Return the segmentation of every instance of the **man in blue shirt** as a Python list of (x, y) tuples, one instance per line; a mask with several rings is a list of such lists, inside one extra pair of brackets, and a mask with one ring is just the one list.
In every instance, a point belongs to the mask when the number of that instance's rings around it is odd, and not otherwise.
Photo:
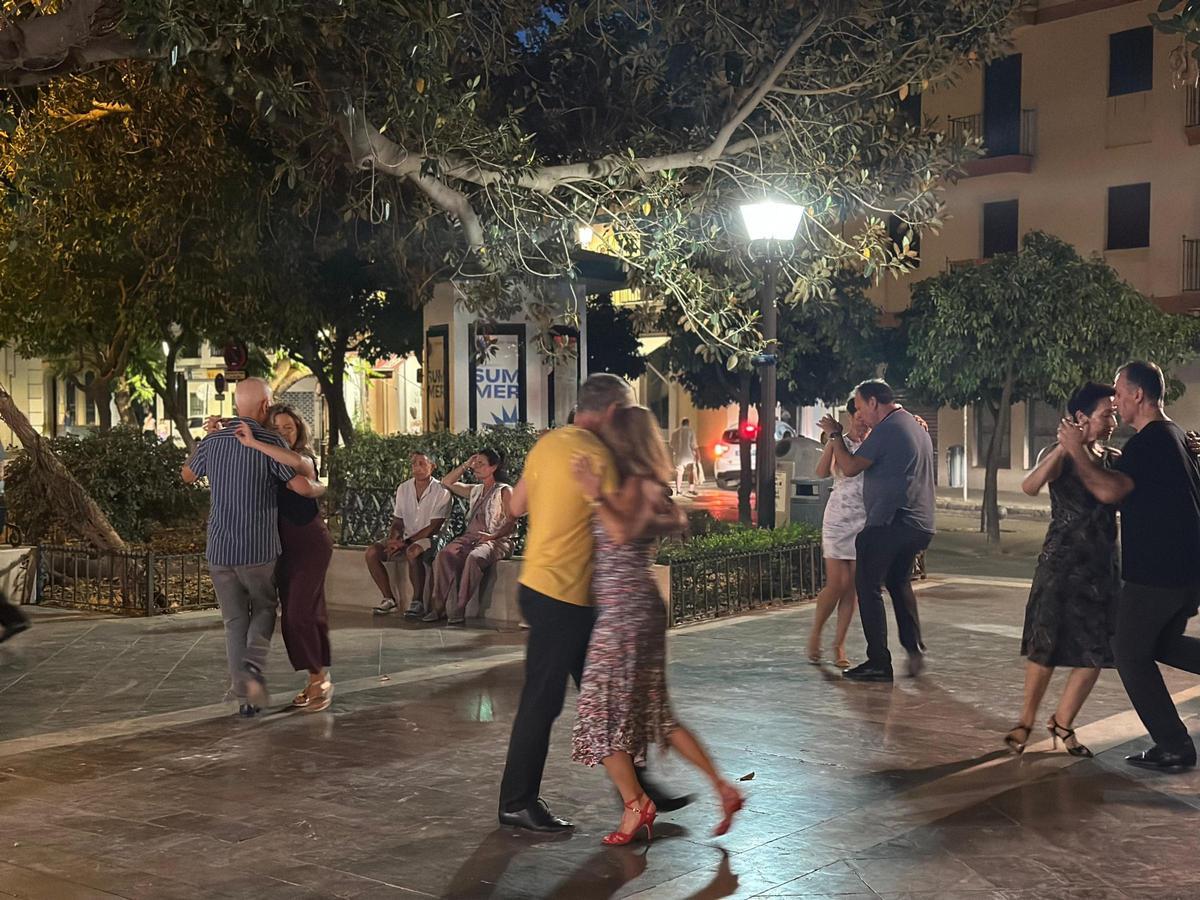
[[(183, 481), (190, 483), (207, 476), (211, 494), (206, 554), (225, 629), (227, 655), (233, 691), (239, 702), (239, 714), (245, 717), (255, 716), (269, 700), (263, 671), (275, 624), (278, 602), (274, 572), (281, 549), (278, 527), (277, 493), (283, 484), (300, 493), (308, 493), (309, 480), (253, 448), (241, 445), (232, 426), (206, 435), (182, 470)], [(257, 439), (284, 447), (286, 442), (267, 428), (272, 397), (269, 385), (260, 379), (246, 379), (236, 389), (235, 400), (239, 421), (249, 424)]]
[[(924, 668), (924, 652), (911, 577), (915, 557), (928, 546), (934, 533), (934, 469), (932, 443), (926, 427), (898, 403), (890, 386), (879, 379), (860, 383), (854, 399), (864, 421), (871, 426), (871, 433), (853, 455), (840, 440), (832, 442), (837, 466), (847, 477), (864, 473), (863, 494), (867, 522), (856, 540), (856, 585), (861, 621), (867, 641), (867, 662), (844, 673), (850, 680), (891, 682), (893, 675), (882, 596), (884, 584), (892, 598), (900, 639), (908, 654), (908, 673), (916, 677)], [(827, 415), (819, 424), (829, 435), (840, 435), (841, 423)]]

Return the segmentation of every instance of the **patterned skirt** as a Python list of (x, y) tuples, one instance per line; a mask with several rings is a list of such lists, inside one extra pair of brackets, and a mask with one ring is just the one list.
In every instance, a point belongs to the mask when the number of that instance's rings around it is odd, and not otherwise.
[(639, 546), (622, 547), (597, 545), (593, 592), (599, 612), (590, 643), (578, 700), (578, 714), (573, 733), (572, 759), (593, 767), (615, 752), (627, 752), (638, 766), (645, 764), (647, 748), (652, 744), (665, 748), (669, 734), (677, 727), (669, 702), (666, 684), (666, 608), (656, 586), (644, 549)]

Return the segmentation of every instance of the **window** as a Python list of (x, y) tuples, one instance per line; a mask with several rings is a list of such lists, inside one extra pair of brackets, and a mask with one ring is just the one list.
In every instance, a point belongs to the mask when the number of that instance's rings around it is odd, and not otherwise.
[(1116, 33), (1110, 35), (1109, 60), (1109, 85), (1108, 96), (1112, 97), (1151, 90), (1153, 85), (1153, 26), (1146, 26)]
[[(909, 261), (908, 267), (917, 269), (920, 265), (920, 233), (912, 228), (897, 216), (893, 214), (889, 216), (887, 225), (889, 238), (902, 252), (907, 249), (916, 252), (917, 256)], [(909, 242), (907, 248), (904, 245), (904, 240), (907, 235)]]
[[(974, 449), (974, 465), (982, 468), (986, 463), (988, 447), (994, 430), (993, 417), (989, 408), (981, 404), (974, 407), (976, 445)], [(1004, 428), (998, 450), (998, 467), (1002, 469), (1011, 469), (1011, 414), (1001, 416)]]
[(984, 203), (983, 214), (983, 258), (990, 258), (1001, 253), (1015, 253), (1018, 248), (1018, 200)]
[(1108, 193), (1107, 232), (1106, 249), (1113, 250), (1148, 247), (1150, 243), (1150, 183), (1110, 187)]
[(1029, 402), (1026, 407), (1026, 458), (1028, 467), (1034, 466), (1043, 451), (1056, 443), (1058, 426), (1063, 414), (1061, 410), (1044, 402)]

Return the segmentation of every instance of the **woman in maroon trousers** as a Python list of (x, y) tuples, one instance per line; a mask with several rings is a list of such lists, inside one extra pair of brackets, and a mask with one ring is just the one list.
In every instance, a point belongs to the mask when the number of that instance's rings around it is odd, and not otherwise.
[[(325, 593), (325, 576), (332, 558), (333, 544), (315, 497), (304, 497), (281, 485), (278, 498), (279, 527), (282, 549), (278, 571), (279, 592), (282, 606), (282, 633), (289, 658), (296, 670), (309, 672), (308, 685), (293, 700), (291, 707), (317, 713), (330, 707), (334, 687), (328, 672), (331, 660)], [(272, 425), (289, 446), (290, 450), (259, 442), (245, 423), (237, 428), (239, 442), (273, 458), (315, 481), (316, 477), (315, 459), (308, 445), (308, 430), (302, 418), (289, 406), (277, 405), (270, 410)]]

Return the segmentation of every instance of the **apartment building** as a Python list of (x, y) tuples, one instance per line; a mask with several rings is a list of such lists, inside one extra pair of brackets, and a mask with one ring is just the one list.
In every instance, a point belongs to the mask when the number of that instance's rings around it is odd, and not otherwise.
[[(1026, 232), (1040, 229), (1072, 242), (1082, 255), (1100, 254), (1129, 282), (1169, 312), (1200, 314), (1200, 96), (1195, 88), (1174, 87), (1169, 56), (1179, 39), (1153, 31), (1147, 18), (1158, 6), (1157, 0), (1062, 0), (1028, 4), (1024, 24), (1016, 31), (1013, 55), (971, 72), (952, 88), (927, 91), (920, 99), (922, 115), (937, 119), (937, 127), (983, 135), (987, 155), (971, 163), (966, 177), (946, 191), (948, 221), (940, 234), (922, 235), (920, 268), (909, 277), (880, 284), (872, 295), (887, 315), (907, 308), (911, 283), (945, 269), (1015, 250)], [(990, 416), (944, 408), (938, 416), (940, 484), (959, 480), (962, 459), (970, 487), (982, 487), (983, 459), (979, 450), (990, 438)], [(1043, 404), (1016, 404), (999, 476), (1000, 490), (1015, 490), (1040, 450), (1052, 441), (1059, 410)], [(1200, 364), (1174, 372), (1190, 388), (1170, 412), (1188, 426), (1200, 424)]]

